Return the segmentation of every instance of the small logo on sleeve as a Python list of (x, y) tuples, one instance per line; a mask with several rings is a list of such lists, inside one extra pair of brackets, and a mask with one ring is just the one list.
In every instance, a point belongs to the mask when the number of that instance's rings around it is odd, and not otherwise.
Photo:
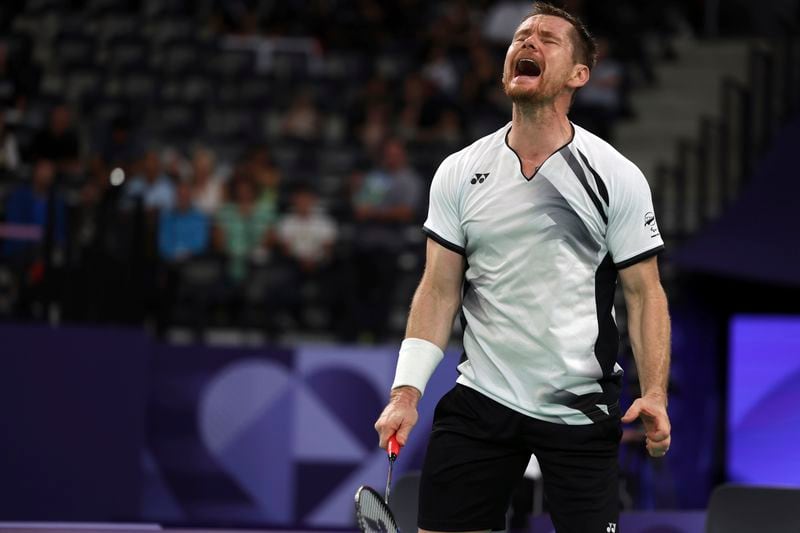
[(482, 183), (487, 179), (488, 179), (490, 173), (476, 173), (474, 179), (473, 177), (470, 181), (471, 184)]
[(616, 531), (616, 523), (608, 523), (608, 526), (606, 530), (606, 533), (615, 533)]
[(651, 238), (658, 236), (660, 234), (656, 222), (655, 216), (653, 212), (646, 212), (644, 219), (644, 226), (649, 229), (651, 234)]

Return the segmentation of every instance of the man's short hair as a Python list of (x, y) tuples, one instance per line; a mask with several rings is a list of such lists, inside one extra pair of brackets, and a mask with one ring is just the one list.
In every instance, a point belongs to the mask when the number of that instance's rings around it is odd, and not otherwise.
[(583, 22), (578, 18), (566, 11), (562, 9), (545, 2), (535, 2), (532, 10), (523, 20), (539, 15), (544, 15), (558, 17), (564, 19), (573, 26), (574, 32), (571, 37), (574, 51), (573, 58), (576, 63), (585, 64), (591, 71), (596, 64), (597, 54), (596, 43)]

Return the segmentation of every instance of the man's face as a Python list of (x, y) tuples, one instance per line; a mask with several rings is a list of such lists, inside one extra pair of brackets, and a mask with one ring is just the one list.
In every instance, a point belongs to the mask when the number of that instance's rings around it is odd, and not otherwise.
[(35, 165), (33, 171), (33, 182), (35, 187), (42, 189), (48, 189), (52, 184), (55, 177), (55, 166), (50, 160), (40, 160)]
[(51, 120), (51, 127), (54, 132), (58, 133), (62, 133), (68, 129), (71, 125), (71, 115), (69, 109), (64, 106), (58, 106), (52, 111)]
[(404, 146), (400, 143), (396, 141), (388, 141), (384, 148), (383, 157), (384, 166), (391, 171), (395, 171), (403, 168), (406, 163), (406, 155)]
[(161, 170), (161, 166), (160, 157), (158, 153), (151, 151), (146, 154), (144, 165), (144, 171), (147, 178), (154, 179), (159, 176)]
[(178, 210), (188, 210), (192, 205), (192, 188), (188, 182), (179, 182), (176, 189), (176, 202)]
[(316, 201), (315, 196), (311, 193), (306, 191), (296, 192), (294, 199), (294, 208), (297, 214), (304, 216), (308, 216), (313, 210)]
[(536, 15), (523, 21), (518, 28), (508, 49), (504, 65), (503, 84), (506, 94), (513, 100), (540, 102), (553, 99), (570, 85), (577, 66), (574, 61), (572, 35), (575, 30), (569, 22), (559, 17), (544, 15)]

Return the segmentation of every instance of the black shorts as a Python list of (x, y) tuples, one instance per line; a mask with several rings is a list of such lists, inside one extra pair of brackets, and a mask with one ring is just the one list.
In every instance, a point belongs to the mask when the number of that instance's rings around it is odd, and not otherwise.
[(551, 423), (531, 418), (506, 407), (467, 386), (457, 385), (438, 402), (421, 478), (418, 522), (419, 528), (435, 531), (469, 531), (505, 528), (505, 518), (513, 491), (524, 474), (532, 453), (536, 455), (543, 475), (545, 500), (558, 533), (606, 532), (611, 524), (618, 524), (619, 508), (618, 481), (618, 455), (621, 427), (618, 415), (598, 423), (577, 426)]

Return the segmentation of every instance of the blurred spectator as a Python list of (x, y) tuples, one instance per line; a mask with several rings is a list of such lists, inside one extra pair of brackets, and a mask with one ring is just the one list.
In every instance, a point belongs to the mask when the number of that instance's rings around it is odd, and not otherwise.
[(625, 74), (624, 66), (614, 58), (609, 55), (609, 40), (604, 37), (597, 37), (597, 62), (591, 73), (588, 83), (578, 91), (569, 116), (574, 121), (607, 141), (611, 141), (614, 124), (620, 118), (623, 100), (623, 85)]
[(354, 187), (352, 201), (357, 226), (354, 238), (354, 266), (357, 283), (356, 295), (357, 323), (364, 326), (369, 334), (379, 341), (385, 336), (396, 278), (398, 254), (402, 249), (404, 238), (403, 232), (405, 225), (416, 221), (420, 212), (423, 192), (422, 182), (416, 172), (409, 166), (405, 146), (398, 139), (388, 139), (384, 145), (380, 165), (366, 174)]
[(169, 177), (163, 172), (160, 157), (156, 150), (148, 150), (142, 162), (142, 172), (133, 177), (130, 181), (126, 182), (124, 187), (124, 207), (131, 209), (135, 203), (140, 201), (143, 207), (149, 212), (153, 212), (171, 209), (175, 202), (175, 188)]
[(316, 193), (308, 186), (300, 185), (295, 190), (292, 196), (291, 211), (279, 219), (277, 226), (277, 238), (285, 257), (289, 258), (303, 275), (312, 275), (317, 272), (331, 259), (333, 248), (337, 235), (337, 227), (335, 221), (328, 216), (318, 205), (319, 199)]
[(92, 171), (95, 178), (103, 180), (107, 180), (112, 169), (116, 167), (122, 168), (127, 174), (131, 169), (131, 165), (143, 155), (144, 151), (139, 140), (133, 131), (130, 119), (120, 115), (112, 121), (110, 127), (110, 132), (103, 132), (96, 144), (95, 155), (92, 161)]
[(258, 203), (265, 209), (277, 213), (279, 210), (279, 204), (280, 200), (279, 193), (282, 180), (282, 176), (277, 167), (273, 164), (268, 151), (265, 147), (251, 154), (247, 166), (249, 174), (254, 177)]
[(472, 129), (467, 133), (471, 138), (476, 138), (495, 130), (498, 124), (505, 122), (510, 111), (509, 101), (497, 80), (501, 77), (500, 69), (503, 61), (494, 58), (489, 49), (484, 43), (478, 41), (469, 48), (469, 75), (463, 77), (460, 102), (464, 109), (469, 109), (469, 123)]
[(255, 186), (251, 180), (244, 178), (237, 178), (230, 183), (230, 200), (222, 205), (215, 219), (214, 240), (215, 247), (227, 255), (229, 267), (229, 277), (237, 284), (243, 282), (248, 274), (248, 268), (251, 262), (257, 264), (266, 262), (271, 241), (270, 230), (277, 214), (267, 204), (257, 201)]
[(281, 129), (283, 134), (290, 138), (303, 141), (310, 141), (319, 137), (322, 123), (319, 112), (316, 107), (312, 94), (308, 91), (302, 91), (294, 98), (290, 107), (283, 119)]
[(455, 109), (451, 108), (443, 110), (436, 125), (431, 132), (430, 139), (432, 141), (453, 145), (461, 145), (463, 141), (463, 127), (459, 113)]
[(405, 146), (399, 139), (390, 138), (383, 144), (380, 165), (368, 173), (354, 191), (353, 202), (357, 220), (364, 222), (412, 222), (418, 213), (422, 192), (422, 183), (420, 177), (409, 164)]
[(56, 288), (54, 272), (51, 268), (51, 259), (63, 250), (66, 239), (66, 211), (64, 201), (54, 188), (56, 169), (52, 161), (41, 159), (35, 162), (30, 183), (22, 185), (12, 192), (6, 203), (6, 214), (5, 241), (2, 248), (3, 254), (15, 270), (19, 285), (18, 314), (25, 317), (43, 318), (44, 304)]
[(5, 111), (0, 109), (0, 173), (5, 172), (13, 172), (17, 170), (20, 162), (20, 157), (18, 145), (16, 137), (13, 132), (7, 128), (5, 120)]
[(224, 198), (224, 176), (216, 170), (214, 153), (206, 148), (197, 148), (194, 152), (192, 160), (191, 186), (194, 206), (207, 215), (213, 214), (220, 206)]
[(59, 172), (69, 174), (77, 174), (80, 170), (80, 144), (78, 134), (73, 124), (72, 111), (64, 104), (58, 104), (50, 112), (48, 125), (34, 136), (30, 146), (30, 151), (33, 157), (42, 157), (53, 161), (56, 165)]
[(191, 165), (179, 150), (171, 146), (167, 146), (161, 150), (161, 159), (164, 172), (175, 184), (182, 180), (187, 179), (191, 181), (192, 175)]
[(383, 140), (388, 137), (390, 130), (390, 110), (388, 104), (375, 102), (371, 104), (366, 110), (365, 116), (363, 120), (357, 127), (356, 135), (359, 140), (366, 151), (371, 153), (375, 151)]
[(336, 222), (319, 207), (319, 197), (309, 186), (298, 185), (292, 195), (290, 212), (280, 218), (277, 224), (276, 236), (283, 261), (290, 274), (283, 279), (281, 294), (275, 296), (289, 309), (293, 316), (301, 325), (306, 326), (306, 318), (302, 310), (317, 302), (327, 309), (332, 319), (331, 309), (338, 291), (334, 288), (336, 283), (331, 282), (334, 245), (338, 234)]
[(418, 74), (414, 73), (405, 78), (403, 86), (403, 99), (399, 117), (398, 130), (401, 137), (407, 140), (424, 138), (438, 121), (444, 103), (436, 96), (433, 86), (429, 81)]
[(504, 48), (508, 46), (516, 29), (519, 25), (521, 20), (532, 11), (532, 3), (528, 1), (512, 0), (504, 0), (504, 1), (493, 3), (484, 16), (483, 33), (487, 40), (494, 44)]
[(184, 180), (176, 185), (176, 203), (174, 208), (162, 212), (159, 218), (158, 235), (159, 252), (162, 259), (168, 263), (179, 262), (204, 252), (207, 248), (209, 237), (209, 221), (206, 215), (192, 205), (192, 185)]
[(6, 203), (6, 223), (10, 225), (19, 225), (19, 230), (28, 230), (20, 233), (30, 233), (30, 236), (21, 238), (6, 238), (3, 246), (4, 256), (28, 261), (33, 253), (41, 248), (44, 242), (49, 224), (52, 231), (53, 244), (59, 246), (64, 244), (66, 236), (66, 222), (65, 205), (62, 197), (53, 190), (56, 168), (52, 160), (40, 159), (34, 163), (31, 182), (21, 185), (11, 193)]
[(458, 88), (460, 82), (458, 72), (449, 57), (445, 48), (440, 46), (436, 46), (431, 49), (427, 62), (422, 68), (422, 73), (423, 77), (432, 83), (438, 90), (451, 96), (455, 94)]

